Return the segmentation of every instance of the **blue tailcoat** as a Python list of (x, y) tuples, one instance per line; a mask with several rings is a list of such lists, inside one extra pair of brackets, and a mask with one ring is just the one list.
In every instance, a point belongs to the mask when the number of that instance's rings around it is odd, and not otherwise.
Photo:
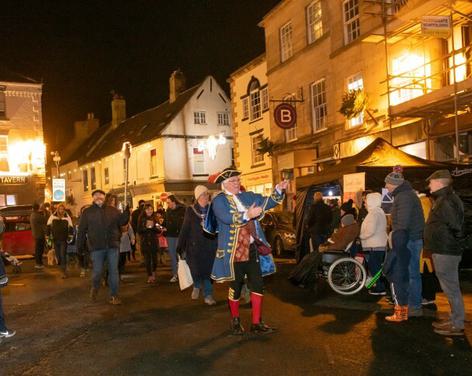
[[(244, 217), (244, 212), (239, 212), (232, 195), (225, 194), (224, 192), (220, 192), (212, 201), (205, 219), (204, 227), (205, 231), (213, 234), (218, 233), (218, 247), (211, 277), (217, 282), (231, 281), (235, 278), (233, 265), (235, 251), (239, 234), (239, 228), (248, 222)], [(251, 192), (241, 192), (237, 196), (242, 205), (247, 209), (253, 204), (263, 208), (262, 215), (255, 220), (256, 237), (269, 246), (259, 222), (267, 211), (275, 207), (283, 201), (284, 195), (274, 190), (271, 196), (267, 197)], [(259, 260), (263, 276), (271, 274), (275, 272), (275, 265), (272, 255), (265, 256), (259, 255)]]

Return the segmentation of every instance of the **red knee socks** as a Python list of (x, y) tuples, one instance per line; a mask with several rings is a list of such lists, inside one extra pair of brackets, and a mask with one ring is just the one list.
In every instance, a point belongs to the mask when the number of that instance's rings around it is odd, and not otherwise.
[(228, 299), (228, 302), (232, 318), (236, 318), (239, 317), (239, 300), (234, 300)]
[(262, 306), (263, 296), (259, 294), (253, 293), (251, 293), (252, 314), (252, 323), (254, 324), (258, 324), (261, 322), (262, 310)]

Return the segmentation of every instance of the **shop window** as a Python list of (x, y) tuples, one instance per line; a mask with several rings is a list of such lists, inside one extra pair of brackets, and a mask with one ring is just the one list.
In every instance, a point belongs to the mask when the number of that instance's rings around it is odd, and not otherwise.
[(306, 11), (306, 15), (308, 38), (308, 43), (310, 44), (320, 38), (323, 34), (322, 13), (321, 0), (315, 0), (307, 7)]
[(107, 185), (108, 185), (110, 181), (109, 174), (109, 168), (107, 167), (105, 168), (104, 169), (104, 184)]
[(283, 62), (290, 58), (293, 54), (292, 37), (292, 26), (290, 22), (280, 28), (279, 35), (280, 33), (280, 44), (281, 58), (281, 62)]
[(7, 194), (6, 197), (6, 205), (9, 206), (13, 206), (17, 205), (17, 196), (13, 194)]
[(205, 174), (204, 154), (203, 150), (199, 150), (198, 148), (193, 148), (193, 162), (194, 170), (193, 175), (201, 175)]

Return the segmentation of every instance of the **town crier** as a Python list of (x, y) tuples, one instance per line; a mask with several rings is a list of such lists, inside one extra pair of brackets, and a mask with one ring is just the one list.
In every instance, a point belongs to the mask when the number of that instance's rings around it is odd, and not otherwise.
[(251, 332), (258, 334), (272, 333), (274, 329), (262, 322), (263, 281), (262, 277), (275, 272), (275, 264), (270, 250), (270, 246), (266, 240), (259, 222), (267, 211), (273, 208), (282, 202), (284, 198), (284, 192), (288, 185), (288, 181), (279, 182), (269, 198), (252, 192), (241, 191), (240, 172), (233, 168), (227, 168), (220, 173), (213, 175), (208, 181), (221, 184), (222, 191), (215, 196), (206, 215), (204, 228), (208, 233), (218, 233), (218, 247), (212, 273), (212, 279), (218, 282), (230, 281), (228, 303), (232, 319), (231, 324), (231, 330), (234, 335), (244, 335), (244, 329), (241, 323), (239, 312), (239, 301), (246, 276), (251, 294), (252, 314)]

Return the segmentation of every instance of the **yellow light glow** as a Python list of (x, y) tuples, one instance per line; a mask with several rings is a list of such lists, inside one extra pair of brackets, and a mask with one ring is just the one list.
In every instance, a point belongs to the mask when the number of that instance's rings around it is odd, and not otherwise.
[(44, 143), (39, 139), (34, 140), (29, 140), (12, 142), (8, 144), (8, 160), (10, 172), (17, 173), (23, 172), (24, 173), (30, 173), (45, 174), (45, 158), (46, 148)]

